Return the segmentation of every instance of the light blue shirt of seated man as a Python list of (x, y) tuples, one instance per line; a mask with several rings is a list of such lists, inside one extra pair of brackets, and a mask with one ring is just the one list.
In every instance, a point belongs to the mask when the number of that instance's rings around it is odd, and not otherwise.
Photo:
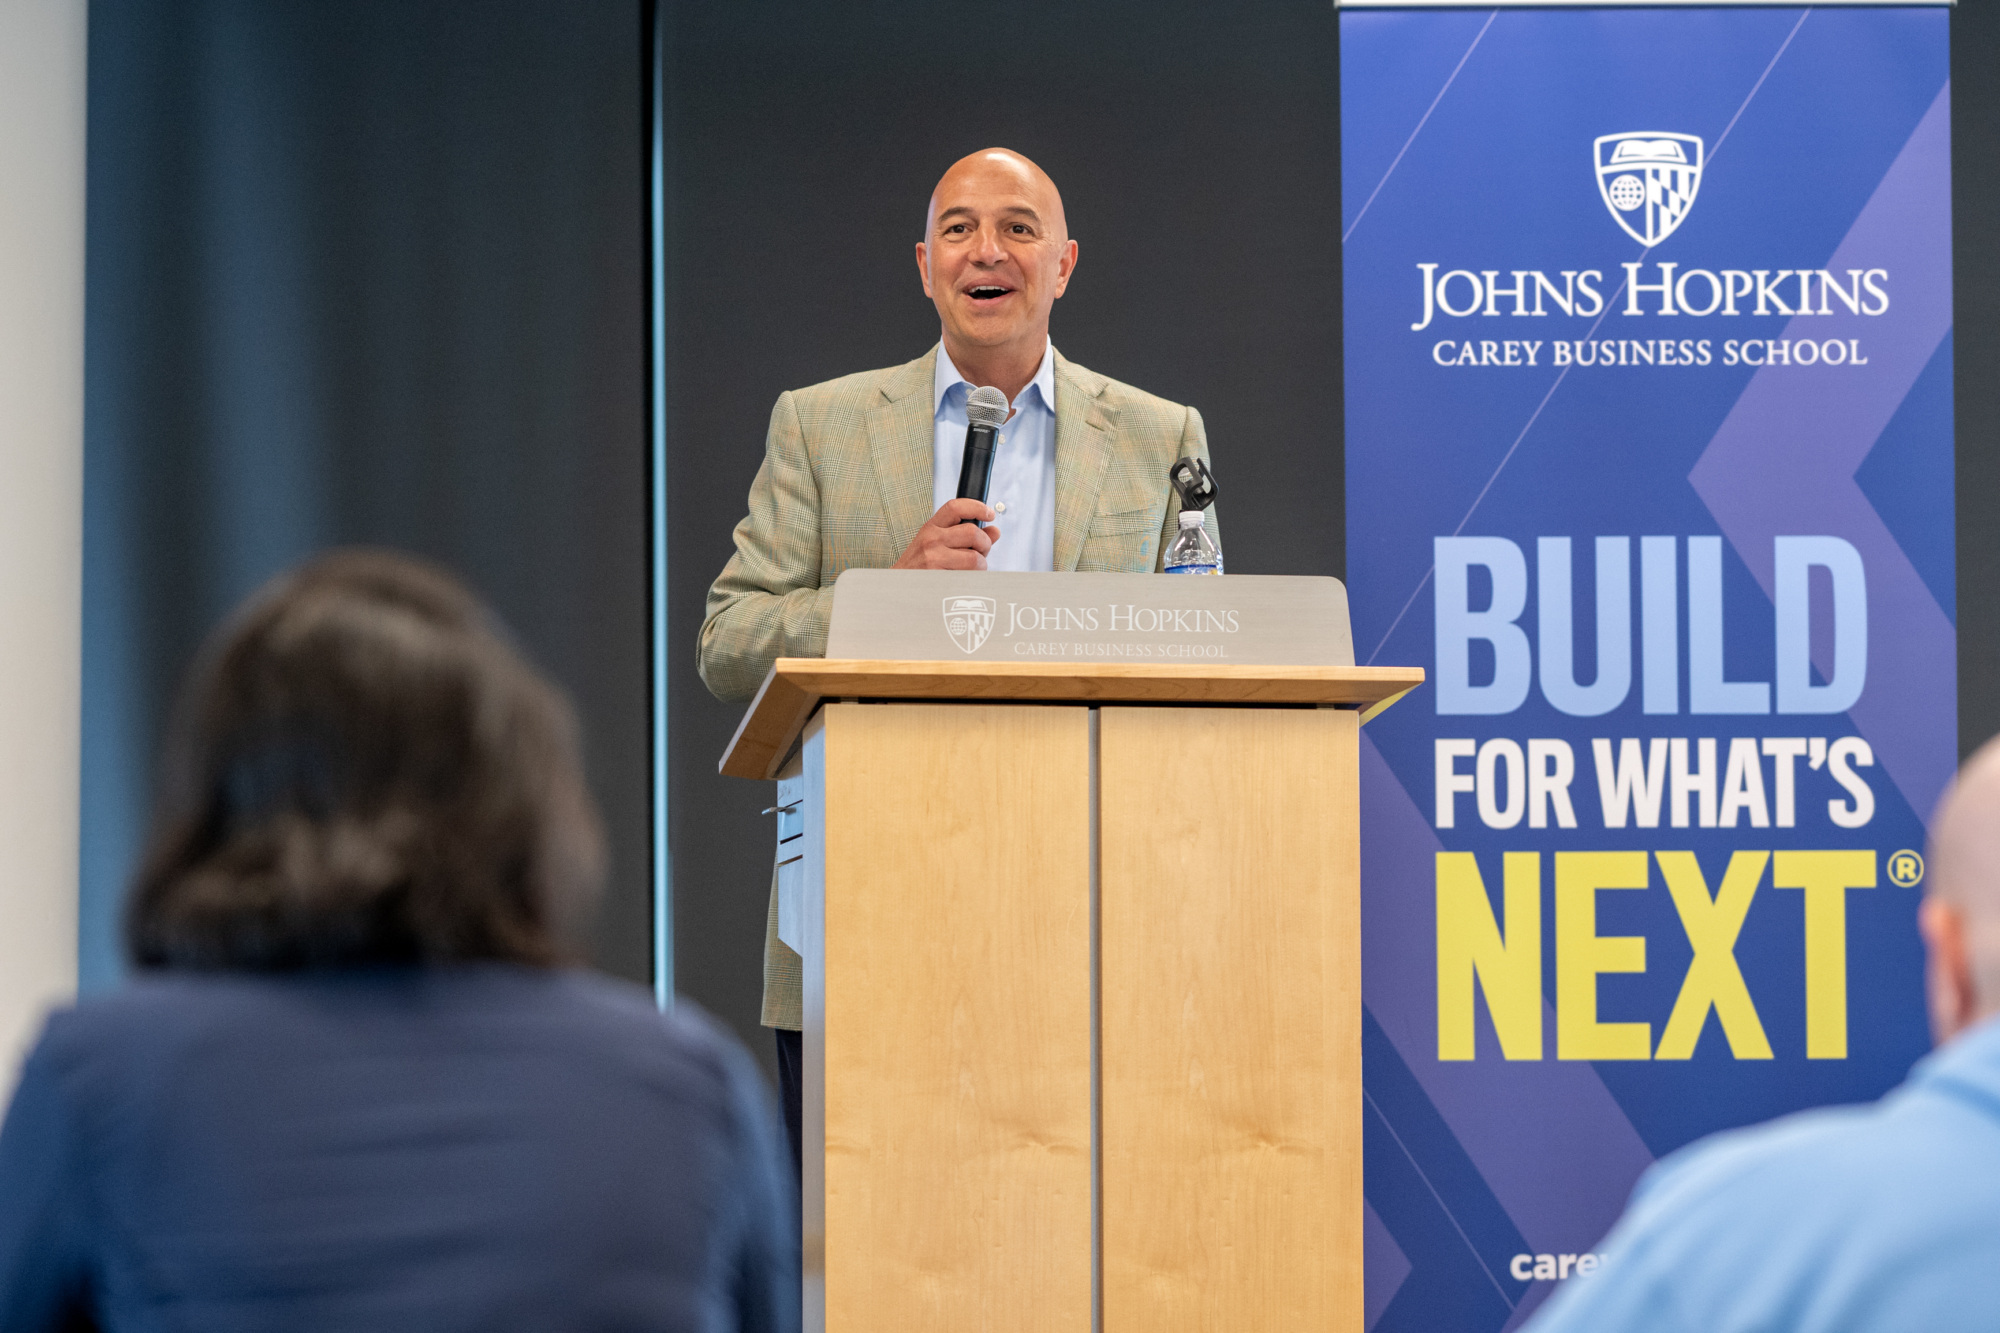
[(1529, 1327), (1529, 1333), (1961, 1333), (2000, 1329), (2000, 1019), (1988, 1019), (1921, 1061), (1904, 1084), (1876, 1104), (1812, 1111), (1704, 1140), (1665, 1160), (1643, 1179), (1626, 1214), (1604, 1243), (1605, 1267), (1567, 1282)]
[[(1002, 534), (987, 557), (989, 570), (1017, 572), (1053, 571), (1056, 503), (1054, 350), (1049, 342), (1035, 376), (1012, 402), (1012, 414), (999, 433), (986, 501), (996, 510), (995, 522)], [(966, 401), (973, 386), (965, 380), (940, 342), (934, 373), (934, 443), (933, 510), (956, 497), (967, 431)]]

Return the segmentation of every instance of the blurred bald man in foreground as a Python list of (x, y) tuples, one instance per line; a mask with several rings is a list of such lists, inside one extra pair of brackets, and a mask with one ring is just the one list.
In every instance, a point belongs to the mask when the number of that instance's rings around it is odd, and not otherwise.
[(2000, 981), (2000, 740), (1994, 740), (1968, 761), (1933, 822), (1926, 892), (1918, 919), (1928, 955), (1927, 991), (1938, 1050), (1917, 1065), (1903, 1085), (1873, 1105), (1806, 1112), (1757, 1128), (1718, 1135), (1671, 1157), (1644, 1178), (1627, 1213), (1606, 1241), (1606, 1267), (1567, 1284), (1532, 1327), (1532, 1333), (1611, 1333), (1615, 1330), (1830, 1333), (1949, 1333), (2000, 1328)]
[[(701, 676), (718, 699), (747, 703), (779, 656), (824, 655), (835, 579), (848, 567), (1153, 572), (1179, 524), (1167, 470), (1181, 456), (1209, 457), (1199, 413), (1089, 371), (1060, 355), (1049, 340), (1050, 312), (1074, 275), (1078, 254), (1056, 186), (1040, 168), (1018, 153), (995, 147), (953, 163), (933, 190), (915, 257), (921, 284), (941, 318), (941, 342), (904, 366), (864, 372), (779, 395), (732, 557), (709, 592), (699, 646)], [(799, 1098), (800, 958), (777, 938), (775, 878), (767, 921), (763, 1023), (777, 1029), (783, 1099), (796, 1150)], [(995, 454), (988, 503), (955, 498), (965, 437), (967, 395), (974, 386), (997, 387), (1011, 405)]]

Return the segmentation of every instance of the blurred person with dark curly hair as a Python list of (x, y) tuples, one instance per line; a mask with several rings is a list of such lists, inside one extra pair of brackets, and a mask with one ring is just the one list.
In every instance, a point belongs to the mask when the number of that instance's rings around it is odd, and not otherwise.
[(53, 1016), (26, 1064), (0, 1139), (0, 1329), (790, 1330), (798, 1324), (797, 1240), (781, 1131), (749, 1058), (711, 1022), (688, 1008), (662, 1016), (643, 991), (582, 972), (565, 943), (595, 898), (604, 854), (567, 703), (513, 648), (480, 603), (446, 574), (398, 555), (351, 550), (319, 558), (263, 590), (208, 645), (178, 705), (151, 842), (129, 898), (125, 937), (136, 975), (125, 988)]

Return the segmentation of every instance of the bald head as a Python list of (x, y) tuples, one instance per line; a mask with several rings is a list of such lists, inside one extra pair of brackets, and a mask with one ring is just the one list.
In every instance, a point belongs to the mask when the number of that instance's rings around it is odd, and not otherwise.
[(1001, 192), (1015, 194), (1031, 204), (1047, 225), (1051, 237), (1058, 242), (1067, 241), (1068, 235), (1061, 197), (1052, 179), (1036, 163), (1011, 149), (994, 147), (970, 154), (949, 166), (932, 192), (926, 216), (925, 233), (928, 238), (935, 228), (943, 199), (947, 208), (959, 196), (975, 190), (982, 193)]
[(1969, 913), (1984, 916), (2000, 916), (2000, 738), (1985, 744), (1963, 767), (1941, 804), (1932, 824), (1930, 863), (1927, 872), (1929, 893)]
[(1929, 985), (1934, 1031), (1941, 1040), (2000, 1010), (2000, 737), (1988, 742), (1963, 766), (1932, 820), (1922, 927), (1929, 958)]

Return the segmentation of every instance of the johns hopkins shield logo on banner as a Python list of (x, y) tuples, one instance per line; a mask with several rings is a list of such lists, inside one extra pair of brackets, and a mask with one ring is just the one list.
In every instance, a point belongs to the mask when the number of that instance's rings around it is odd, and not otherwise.
[(947, 631), (955, 643), (967, 654), (975, 653), (988, 638), (996, 619), (997, 603), (994, 598), (975, 596), (953, 596), (943, 599), (943, 615)]
[(1670, 236), (1687, 216), (1695, 200), (1703, 170), (1703, 139), (1693, 135), (1650, 132), (1629, 132), (1598, 137), (1594, 143), (1594, 162), (1600, 194), (1612, 216), (1626, 232), (1647, 247), (1656, 246)]

